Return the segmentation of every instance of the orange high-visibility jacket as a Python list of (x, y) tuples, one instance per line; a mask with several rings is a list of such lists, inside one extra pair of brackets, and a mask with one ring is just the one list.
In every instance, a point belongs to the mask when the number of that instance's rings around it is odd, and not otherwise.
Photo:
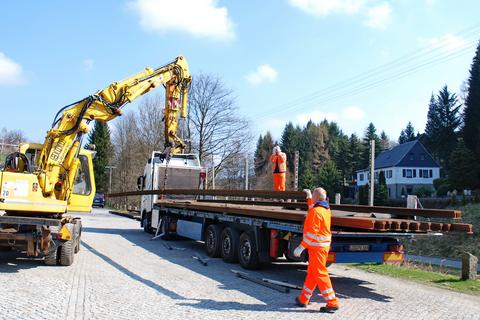
[[(282, 152), (281, 152), (277, 155), (278, 154), (273, 154), (271, 155), (270, 160), (272, 163), (272, 169), (273, 173), (282, 173), (286, 172), (286, 154)], [(277, 169), (278, 171), (275, 170)]]
[(305, 218), (303, 235), (302, 246), (311, 250), (323, 248), (328, 250), (331, 242), (331, 213), (329, 207), (328, 202), (324, 201), (318, 202), (315, 204), (312, 203), (312, 199), (307, 199), (308, 210), (306, 218)]

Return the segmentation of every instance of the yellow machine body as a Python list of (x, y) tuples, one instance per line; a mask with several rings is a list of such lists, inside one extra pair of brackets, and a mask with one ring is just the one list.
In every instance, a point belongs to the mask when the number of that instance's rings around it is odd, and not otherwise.
[(68, 211), (91, 211), (95, 190), (92, 158), (93, 152), (81, 148), (83, 136), (88, 132), (90, 121), (109, 121), (121, 115), (121, 110), (123, 106), (157, 87), (165, 87), (165, 146), (170, 154), (184, 151), (185, 144), (176, 134), (179, 117), (185, 117), (187, 113), (188, 90), (191, 80), (187, 60), (180, 55), (173, 61), (157, 69), (148, 68), (122, 81), (114, 82), (104, 89), (61, 109), (56, 116), (43, 144), (21, 144), (18, 152), (9, 155), (4, 167), (0, 172), (0, 209), (10, 214), (18, 213), (37, 215), (63, 214)]

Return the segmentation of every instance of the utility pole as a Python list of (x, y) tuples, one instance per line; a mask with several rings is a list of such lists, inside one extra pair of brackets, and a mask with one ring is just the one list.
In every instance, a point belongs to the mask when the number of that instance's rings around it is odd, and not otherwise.
[(373, 206), (374, 204), (374, 184), (375, 180), (374, 175), (375, 163), (374, 165), (375, 157), (375, 140), (370, 140), (370, 179), (369, 198), (369, 206)]
[(115, 166), (105, 166), (106, 169), (109, 169), (109, 193), (113, 192), (112, 191), (112, 170), (116, 168)]
[(299, 151), (295, 151), (294, 158), (294, 191), (298, 191), (298, 182), (299, 176), (298, 178), (299, 172)]

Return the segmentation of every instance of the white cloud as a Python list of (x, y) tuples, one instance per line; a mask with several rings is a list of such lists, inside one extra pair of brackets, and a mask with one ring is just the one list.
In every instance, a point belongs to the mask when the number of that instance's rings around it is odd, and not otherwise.
[(254, 71), (245, 76), (245, 78), (250, 84), (254, 85), (258, 85), (264, 82), (273, 82), (277, 79), (278, 73), (276, 70), (269, 65), (268, 64), (264, 64), (257, 67), (258, 68)]
[(347, 120), (360, 120), (364, 119), (365, 115), (365, 111), (362, 109), (356, 106), (350, 106), (343, 109), (342, 114), (342, 118), (346, 119)]
[(426, 44), (434, 48), (439, 48), (447, 52), (453, 51), (462, 47), (466, 44), (466, 40), (461, 37), (448, 33), (440, 37), (435, 37), (427, 39), (423, 38), (419, 38), (418, 41), (424, 44)]
[(22, 67), (18, 64), (6, 56), (4, 53), (0, 52), (0, 85), (15, 85), (23, 83)]
[(83, 62), (83, 64), (85, 71), (89, 71), (93, 70), (94, 64), (94, 60), (92, 59), (85, 59)]
[(338, 14), (354, 14), (360, 11), (363, 6), (365, 2), (364, 0), (289, 0), (290, 5), (298, 8), (310, 14), (318, 16), (323, 16), (335, 13)]
[(388, 3), (383, 3), (383, 4), (369, 8), (367, 12), (367, 19), (364, 24), (372, 28), (379, 29), (385, 29), (389, 22), (391, 18), (391, 14), (392, 10)]
[(182, 31), (187, 32), (197, 37), (220, 39), (230, 39), (234, 38), (233, 24), (229, 17), (227, 7), (217, 7), (217, 0), (136, 0), (129, 2), (128, 7), (134, 10), (140, 17), (140, 24), (145, 30), (159, 32), (163, 33), (169, 31)]
[(366, 18), (364, 24), (369, 27), (377, 29), (385, 29), (391, 18), (392, 9), (389, 3), (385, 2), (380, 5), (378, 1), (370, 0), (289, 0), (289, 4), (309, 14), (317, 16), (326, 16), (332, 14), (359, 15)]

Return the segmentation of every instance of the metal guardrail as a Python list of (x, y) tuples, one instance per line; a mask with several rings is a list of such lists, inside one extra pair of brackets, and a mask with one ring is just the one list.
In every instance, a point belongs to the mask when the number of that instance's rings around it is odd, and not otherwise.
[[(409, 261), (422, 263), (425, 264), (430, 264), (435, 266), (446, 267), (456, 269), (461, 269), (462, 267), (462, 262), (458, 260), (453, 260), (433, 257), (429, 257), (413, 255), (407, 255), (409, 254), (405, 255), (405, 260)], [(480, 272), (480, 264), (477, 269), (477, 272)]]

